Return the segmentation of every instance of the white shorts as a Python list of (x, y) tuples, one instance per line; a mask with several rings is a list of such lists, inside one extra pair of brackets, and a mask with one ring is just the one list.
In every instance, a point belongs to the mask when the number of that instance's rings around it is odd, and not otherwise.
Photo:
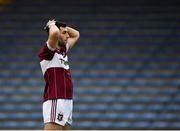
[(53, 122), (63, 126), (67, 123), (70, 124), (72, 123), (72, 116), (73, 102), (72, 100), (64, 99), (55, 99), (53, 100), (48, 100), (43, 103), (43, 117), (44, 123), (46, 123)]

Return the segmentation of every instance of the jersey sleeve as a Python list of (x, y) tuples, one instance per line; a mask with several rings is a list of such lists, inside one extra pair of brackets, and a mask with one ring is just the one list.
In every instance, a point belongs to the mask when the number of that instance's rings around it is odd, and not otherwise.
[(51, 47), (50, 46), (47, 42), (39, 51), (38, 56), (40, 60), (40, 61), (45, 60), (51, 60), (53, 58), (55, 51), (56, 50)]

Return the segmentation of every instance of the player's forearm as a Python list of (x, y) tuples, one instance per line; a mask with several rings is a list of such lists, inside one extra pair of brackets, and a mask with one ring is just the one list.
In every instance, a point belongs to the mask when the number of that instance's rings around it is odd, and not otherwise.
[(56, 48), (57, 45), (56, 45), (59, 38), (59, 32), (60, 34), (58, 27), (56, 25), (52, 25), (53, 26), (50, 26), (49, 31), (49, 35), (48, 42), (49, 44), (52, 48)]
[(80, 34), (79, 31), (76, 30), (70, 27), (67, 27), (68, 35), (69, 33), (70, 38), (79, 38)]
[(56, 25), (52, 25), (49, 30), (49, 36), (52, 37), (58, 37), (59, 35), (59, 30), (57, 26)]

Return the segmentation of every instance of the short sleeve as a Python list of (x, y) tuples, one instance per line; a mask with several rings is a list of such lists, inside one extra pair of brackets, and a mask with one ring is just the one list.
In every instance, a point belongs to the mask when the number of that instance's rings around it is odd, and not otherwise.
[(40, 61), (45, 60), (51, 60), (53, 58), (55, 51), (56, 50), (51, 47), (50, 46), (47, 42), (45, 45), (44, 43), (44, 46), (40, 49), (38, 53), (38, 58), (39, 56)]

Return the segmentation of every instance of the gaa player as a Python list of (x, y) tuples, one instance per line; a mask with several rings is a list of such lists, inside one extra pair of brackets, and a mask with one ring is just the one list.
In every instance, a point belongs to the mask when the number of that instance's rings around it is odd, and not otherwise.
[(48, 38), (45, 44), (43, 45), (38, 54), (40, 60), (40, 64), (44, 78), (46, 83), (44, 91), (43, 114), (44, 124), (45, 122), (44, 129), (47, 130), (57, 130), (70, 129), (70, 126), (72, 122), (72, 115), (73, 103), (72, 99), (73, 91), (73, 87), (70, 70), (68, 62), (68, 58), (67, 54), (69, 50), (73, 47), (78, 40), (80, 36), (79, 32), (73, 28), (69, 27), (64, 23), (53, 20), (49, 20), (46, 25), (45, 29), (48, 33)]

